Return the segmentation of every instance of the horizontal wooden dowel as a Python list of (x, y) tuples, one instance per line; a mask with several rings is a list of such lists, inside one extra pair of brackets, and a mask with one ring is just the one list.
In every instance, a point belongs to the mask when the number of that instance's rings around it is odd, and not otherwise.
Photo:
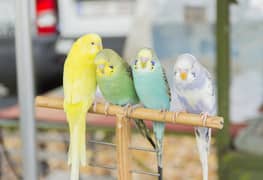
[[(173, 118), (175, 117), (175, 112), (168, 112), (164, 113), (157, 110), (142, 108), (138, 108), (133, 111), (133, 112), (129, 114), (129, 117), (133, 118), (151, 120), (151, 121), (155, 121), (171, 123), (176, 123), (185, 125), (196, 126), (203, 126), (218, 129), (222, 129), (223, 127), (224, 121), (222, 117), (214, 116), (208, 116), (208, 117), (204, 126), (200, 115), (196, 114), (184, 113), (185, 112), (178, 113), (178, 114), (177, 118)], [(39, 96), (35, 98), (35, 103), (37, 107), (42, 107), (56, 109), (63, 109), (63, 98), (47, 97), (43, 96)], [(114, 105), (110, 105), (108, 109), (108, 114), (111, 115), (115, 116), (119, 114), (123, 113), (123, 108), (119, 106)], [(105, 108), (106, 105), (102, 103), (97, 103), (96, 108), (96, 112), (93, 111), (93, 107), (90, 108), (89, 112), (91, 113), (104, 114)]]

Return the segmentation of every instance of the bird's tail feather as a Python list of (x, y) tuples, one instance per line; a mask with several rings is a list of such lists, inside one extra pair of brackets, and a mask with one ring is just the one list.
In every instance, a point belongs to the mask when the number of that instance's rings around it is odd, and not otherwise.
[(142, 135), (147, 139), (154, 149), (155, 149), (155, 145), (154, 141), (151, 136), (150, 133), (150, 132), (143, 120), (136, 119), (134, 120), (137, 128)]
[(163, 139), (165, 128), (165, 123), (159, 122), (153, 122), (153, 129), (156, 139), (161, 140)]
[(72, 135), (72, 140), (74, 140), (70, 143), (71, 145), (71, 150), (69, 155), (71, 160), (71, 174), (70, 179), (73, 180), (79, 180), (79, 173), (80, 157), (80, 153), (78, 147), (79, 142), (80, 144), (80, 139), (75, 139), (78, 138), (78, 131), (80, 130), (78, 126), (74, 126), (72, 130), (73, 134)]
[(158, 167), (159, 179), (162, 179), (162, 171), (163, 167), (162, 164), (163, 148), (163, 139), (165, 127), (165, 123), (158, 122), (154, 122), (153, 125), (153, 129), (156, 141), (156, 151)]
[(70, 142), (68, 156), (68, 164), (71, 165), (71, 180), (78, 180), (79, 178), (79, 170), (81, 164), (83, 166), (86, 165), (86, 136), (85, 132), (86, 128), (86, 122), (85, 120), (86, 112), (81, 112), (81, 108), (80, 110), (77, 105), (69, 111), (67, 111), (67, 116), (69, 125), (70, 133)]
[(195, 127), (195, 132), (197, 144), (198, 149), (201, 163), (202, 167), (203, 180), (208, 180), (208, 159), (209, 149), (211, 137), (211, 128), (197, 127), (196, 129)]

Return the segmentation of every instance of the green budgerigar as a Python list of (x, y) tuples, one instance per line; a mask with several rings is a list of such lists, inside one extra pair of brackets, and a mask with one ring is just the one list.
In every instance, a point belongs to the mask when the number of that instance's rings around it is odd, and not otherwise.
[[(139, 100), (136, 93), (133, 82), (131, 70), (127, 62), (122, 59), (116, 52), (110, 49), (105, 49), (99, 52), (95, 59), (95, 64), (97, 65), (96, 72), (96, 76), (98, 85), (106, 101), (115, 105), (126, 106), (131, 105), (135, 105), (139, 103)], [(155, 144), (153, 140), (150, 135), (149, 129), (146, 126), (143, 120), (137, 120), (136, 118), (135, 122), (140, 132), (151, 144), (155, 149)]]

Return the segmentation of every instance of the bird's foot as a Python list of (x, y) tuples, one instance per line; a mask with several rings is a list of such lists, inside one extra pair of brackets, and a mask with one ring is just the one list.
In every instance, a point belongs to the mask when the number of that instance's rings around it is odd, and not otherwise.
[(108, 115), (108, 111), (109, 109), (110, 103), (106, 102), (104, 108), (104, 113), (106, 117)]
[(187, 111), (185, 110), (182, 111), (174, 112), (173, 117), (173, 119), (172, 119), (175, 124), (178, 117), (181, 113), (187, 113)]
[(139, 108), (143, 108), (144, 106), (141, 104), (138, 104), (134, 105), (130, 105), (129, 109), (127, 111), (127, 116), (131, 116), (130, 115), (135, 109)]
[(201, 113), (200, 113), (202, 121), (202, 125), (205, 126), (206, 124), (207, 118), (208, 116), (208, 112), (203, 112)]
[(93, 112), (96, 112), (97, 108), (97, 103), (96, 99), (93, 103)]
[(163, 119), (166, 119), (166, 113), (169, 111), (165, 109), (158, 110), (160, 111), (158, 112), (163, 113)]
[(129, 111), (131, 110), (129, 110), (131, 106), (132, 105), (128, 103), (128, 105), (127, 103), (124, 107), (123, 105), (123, 111), (126, 117), (127, 116), (129, 115)]

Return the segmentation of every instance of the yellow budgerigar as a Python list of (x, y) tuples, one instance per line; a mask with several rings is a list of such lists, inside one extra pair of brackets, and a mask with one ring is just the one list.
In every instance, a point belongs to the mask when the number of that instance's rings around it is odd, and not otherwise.
[(79, 180), (79, 169), (80, 165), (86, 165), (86, 132), (86, 114), (93, 102), (96, 90), (96, 67), (94, 63), (94, 59), (96, 55), (102, 48), (102, 42), (100, 36), (96, 34), (88, 34), (81, 37), (73, 44), (64, 64), (63, 82), (64, 96), (64, 111), (66, 112), (67, 120), (69, 125), (70, 133), (70, 143), (68, 155), (68, 164), (71, 165), (71, 180)]

